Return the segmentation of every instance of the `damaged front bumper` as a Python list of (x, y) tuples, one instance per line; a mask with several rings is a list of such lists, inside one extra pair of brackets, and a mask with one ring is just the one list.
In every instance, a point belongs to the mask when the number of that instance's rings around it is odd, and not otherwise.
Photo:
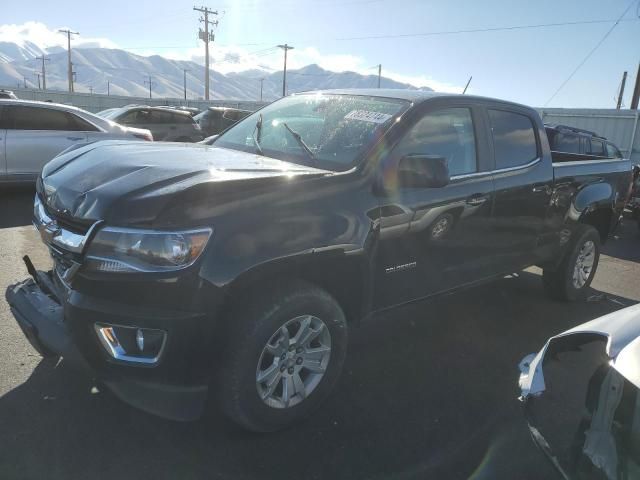
[[(99, 319), (104, 312), (81, 310), (69, 303), (70, 292), (62, 291), (54, 281), (50, 272), (30, 271), (33, 277), (8, 287), (6, 291), (6, 299), (18, 324), (31, 345), (44, 357), (62, 357), (66, 365), (87, 372), (123, 401), (137, 408), (162, 417), (177, 420), (195, 420), (203, 414), (207, 398), (208, 387), (206, 383), (189, 382), (185, 384), (167, 381), (158, 375), (154, 376), (148, 373), (161, 373), (130, 366), (109, 362), (104, 354), (100, 355), (98, 342), (87, 342), (86, 334), (79, 334), (74, 327), (74, 323), (65, 318), (65, 310), (69, 310), (67, 314), (89, 318)], [(83, 298), (84, 303), (92, 303)]]
[(68, 364), (89, 371), (89, 366), (73, 343), (69, 332), (64, 322), (63, 308), (59, 300), (52, 295), (46, 295), (37, 284), (35, 280), (31, 278), (17, 284), (9, 286), (6, 292), (6, 298), (13, 315), (24, 334), (34, 348), (44, 357), (62, 356)]

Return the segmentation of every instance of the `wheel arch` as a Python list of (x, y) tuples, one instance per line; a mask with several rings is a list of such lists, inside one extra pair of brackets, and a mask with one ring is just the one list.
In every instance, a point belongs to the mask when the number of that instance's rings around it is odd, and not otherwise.
[(593, 226), (598, 232), (602, 243), (605, 243), (612, 229), (614, 220), (614, 191), (612, 187), (609, 183), (602, 182), (593, 184), (586, 186), (577, 193), (573, 202), (573, 210), (579, 213), (578, 223), (589, 225)]
[(369, 312), (371, 304), (372, 284), (372, 275), (367, 257), (363, 253), (349, 254), (342, 252), (321, 252), (275, 260), (256, 266), (237, 277), (226, 289), (231, 302), (240, 301), (250, 292), (264, 289), (266, 284), (269, 287), (281, 282), (301, 280), (322, 288), (334, 297), (343, 310), (349, 323), (353, 323), (358, 321)]

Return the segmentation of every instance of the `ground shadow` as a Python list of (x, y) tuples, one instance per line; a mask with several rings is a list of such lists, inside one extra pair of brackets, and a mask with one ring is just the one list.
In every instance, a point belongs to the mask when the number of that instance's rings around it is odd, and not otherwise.
[(61, 365), (42, 360), (27, 381), (0, 398), (0, 478), (97, 479), (194, 478), (449, 478), (503, 479), (549, 478), (552, 471), (529, 440), (517, 399), (517, 363), (525, 354), (538, 350), (549, 336), (634, 302), (624, 298), (612, 303), (603, 295), (598, 302), (560, 303), (545, 299), (538, 275), (525, 274), (434, 301), (417, 303), (376, 318), (351, 333), (350, 352), (338, 387), (327, 403), (311, 419), (288, 431), (261, 436), (241, 431), (215, 413), (204, 422), (176, 423), (144, 414), (119, 402), (108, 393), (90, 394), (92, 381)]
[(27, 225), (31, 224), (33, 213), (33, 202), (35, 191), (33, 187), (6, 187), (0, 186), (0, 228), (7, 228)]
[(636, 220), (629, 218), (624, 218), (622, 222), (613, 234), (602, 247), (602, 253), (609, 256), (624, 260), (640, 263), (640, 229)]

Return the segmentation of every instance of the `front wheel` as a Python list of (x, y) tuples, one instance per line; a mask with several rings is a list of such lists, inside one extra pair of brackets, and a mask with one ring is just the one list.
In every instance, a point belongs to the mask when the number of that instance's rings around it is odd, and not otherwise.
[(560, 265), (554, 269), (545, 268), (543, 272), (543, 281), (546, 292), (551, 298), (568, 301), (572, 301), (584, 298), (595, 275), (599, 261), (600, 251), (600, 235), (594, 227), (587, 225), (581, 225), (574, 234), (573, 239)]
[(338, 379), (345, 358), (347, 345), (347, 327), (344, 313), (336, 301), (326, 291), (306, 283), (301, 282), (277, 288), (253, 300), (249, 306), (237, 310), (227, 321), (234, 322), (230, 329), (221, 372), (218, 392), (224, 412), (235, 422), (252, 431), (273, 431), (287, 427), (312, 413), (329, 394)]

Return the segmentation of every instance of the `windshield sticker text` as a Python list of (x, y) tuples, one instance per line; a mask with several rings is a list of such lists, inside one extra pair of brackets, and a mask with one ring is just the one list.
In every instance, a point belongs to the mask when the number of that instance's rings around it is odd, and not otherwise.
[(381, 124), (387, 121), (392, 115), (382, 113), (369, 111), (365, 110), (353, 110), (343, 117), (346, 119), (363, 121), (373, 123)]

